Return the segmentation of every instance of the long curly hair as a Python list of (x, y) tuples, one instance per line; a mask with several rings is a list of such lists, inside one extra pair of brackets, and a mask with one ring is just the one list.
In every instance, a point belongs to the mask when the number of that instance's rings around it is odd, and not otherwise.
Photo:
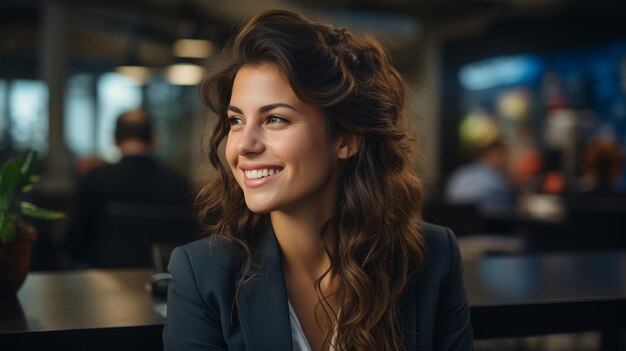
[[(424, 243), (416, 220), (420, 215), (422, 192), (421, 184), (411, 171), (413, 139), (409, 135), (405, 84), (381, 46), (370, 36), (359, 38), (344, 29), (311, 21), (291, 11), (271, 10), (256, 15), (245, 24), (226, 46), (218, 63), (201, 85), (201, 94), (208, 107), (217, 114), (218, 120), (210, 139), (208, 153), (210, 161), (221, 175), (199, 193), (198, 200), (201, 208), (200, 217), (207, 232), (234, 242), (241, 250), (246, 270), (253, 270), (256, 253), (253, 249), (254, 236), (268, 221), (268, 215), (254, 213), (246, 207), (242, 191), (220, 157), (220, 145), (229, 132), (227, 112), (235, 75), (242, 66), (269, 63), (277, 65), (286, 76), (294, 92), (301, 100), (322, 109), (329, 135), (356, 135), (361, 138), (357, 153), (348, 160), (339, 178), (336, 211), (325, 224), (320, 238), (328, 243), (326, 249), (331, 261), (330, 269), (316, 281), (319, 303), (330, 322), (324, 345), (332, 343), (345, 350), (400, 350), (404, 348), (397, 304), (407, 284), (421, 266), (424, 253)], [(340, 311), (333, 311), (320, 287), (321, 279), (331, 271), (337, 280), (336, 297)], [(334, 235), (327, 236), (331, 227)]]

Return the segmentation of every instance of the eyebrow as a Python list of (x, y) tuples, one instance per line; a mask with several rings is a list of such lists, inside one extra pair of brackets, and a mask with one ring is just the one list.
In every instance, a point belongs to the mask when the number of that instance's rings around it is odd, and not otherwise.
[[(258, 111), (261, 113), (264, 113), (280, 107), (282, 107), (290, 109), (295, 111), (299, 113), (301, 113), (302, 112), (293, 106), (286, 103), (273, 103), (275, 104), (271, 104), (260, 107)], [(243, 112), (239, 108), (235, 106), (229, 105), (227, 110), (242, 114)]]

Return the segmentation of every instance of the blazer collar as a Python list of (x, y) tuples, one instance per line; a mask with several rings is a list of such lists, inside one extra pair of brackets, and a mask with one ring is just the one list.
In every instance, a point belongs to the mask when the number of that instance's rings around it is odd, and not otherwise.
[(253, 252), (261, 253), (261, 256), (253, 257), (253, 267), (248, 271), (243, 263), (241, 266), (241, 274), (243, 278), (254, 276), (255, 277), (262, 277), (276, 270), (282, 270), (282, 266), (281, 251), (271, 224), (268, 218), (267, 222), (255, 237), (252, 246)]
[(256, 274), (246, 276), (242, 276), (242, 280), (247, 279), (241, 286), (237, 297), (238, 311), (246, 350), (292, 350), (291, 327), (288, 306), (288, 301), (282, 266), (280, 249), (273, 230), (270, 223), (257, 236), (254, 248), (262, 253), (264, 258), (264, 265), (259, 269), (252, 268)]
[[(284, 278), (280, 249), (271, 224), (267, 224), (265, 228), (258, 234), (253, 247), (263, 254), (264, 261), (261, 269), (256, 270), (252, 269), (255, 274), (244, 275), (245, 268), (242, 264), (242, 278), (251, 277), (241, 286), (237, 300), (239, 317), (246, 350), (265, 350), (292, 351), (291, 325), (287, 301), (288, 300)], [(399, 302), (400, 317), (405, 348), (408, 350), (416, 348), (418, 336), (417, 332), (416, 303), (416, 295), (415, 291), (416, 277), (409, 281), (406, 289)]]

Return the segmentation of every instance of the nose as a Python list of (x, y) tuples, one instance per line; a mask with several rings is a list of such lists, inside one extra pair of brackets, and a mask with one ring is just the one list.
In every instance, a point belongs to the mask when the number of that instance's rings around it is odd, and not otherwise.
[(251, 124), (247, 124), (243, 129), (239, 135), (237, 142), (237, 150), (240, 155), (258, 154), (263, 152), (265, 148), (262, 138), (262, 132), (258, 126)]

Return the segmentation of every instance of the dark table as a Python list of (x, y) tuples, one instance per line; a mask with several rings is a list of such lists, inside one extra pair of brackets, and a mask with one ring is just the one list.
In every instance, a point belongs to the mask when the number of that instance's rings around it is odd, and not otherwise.
[[(471, 310), (474, 331), (476, 339), (547, 334), (552, 333), (626, 328), (626, 251), (607, 251), (599, 253), (571, 254), (541, 254), (494, 257), (464, 261), (465, 279)], [(153, 272), (147, 269), (121, 269), (117, 270), (94, 270), (67, 272), (30, 273), (16, 300), (0, 302), (0, 344), (3, 350), (17, 349), (21, 350), (51, 348), (77, 349), (128, 350), (161, 350), (161, 332), (164, 319), (158, 311), (164, 307), (164, 300), (153, 297), (144, 286)]]
[(3, 351), (14, 350), (109, 350), (113, 351), (128, 350), (162, 350), (161, 335), (164, 319), (158, 310), (164, 308), (165, 300), (153, 297), (146, 287), (152, 271), (148, 269), (120, 269), (98, 270), (58, 272), (30, 272), (18, 295), (18, 299), (13, 301), (0, 301), (0, 347)]
[(626, 251), (601, 251), (603, 252), (534, 254), (489, 257), (482, 259), (464, 261), (465, 281), (470, 305), (475, 338), (489, 338), (600, 330), (613, 330), (626, 327)]

